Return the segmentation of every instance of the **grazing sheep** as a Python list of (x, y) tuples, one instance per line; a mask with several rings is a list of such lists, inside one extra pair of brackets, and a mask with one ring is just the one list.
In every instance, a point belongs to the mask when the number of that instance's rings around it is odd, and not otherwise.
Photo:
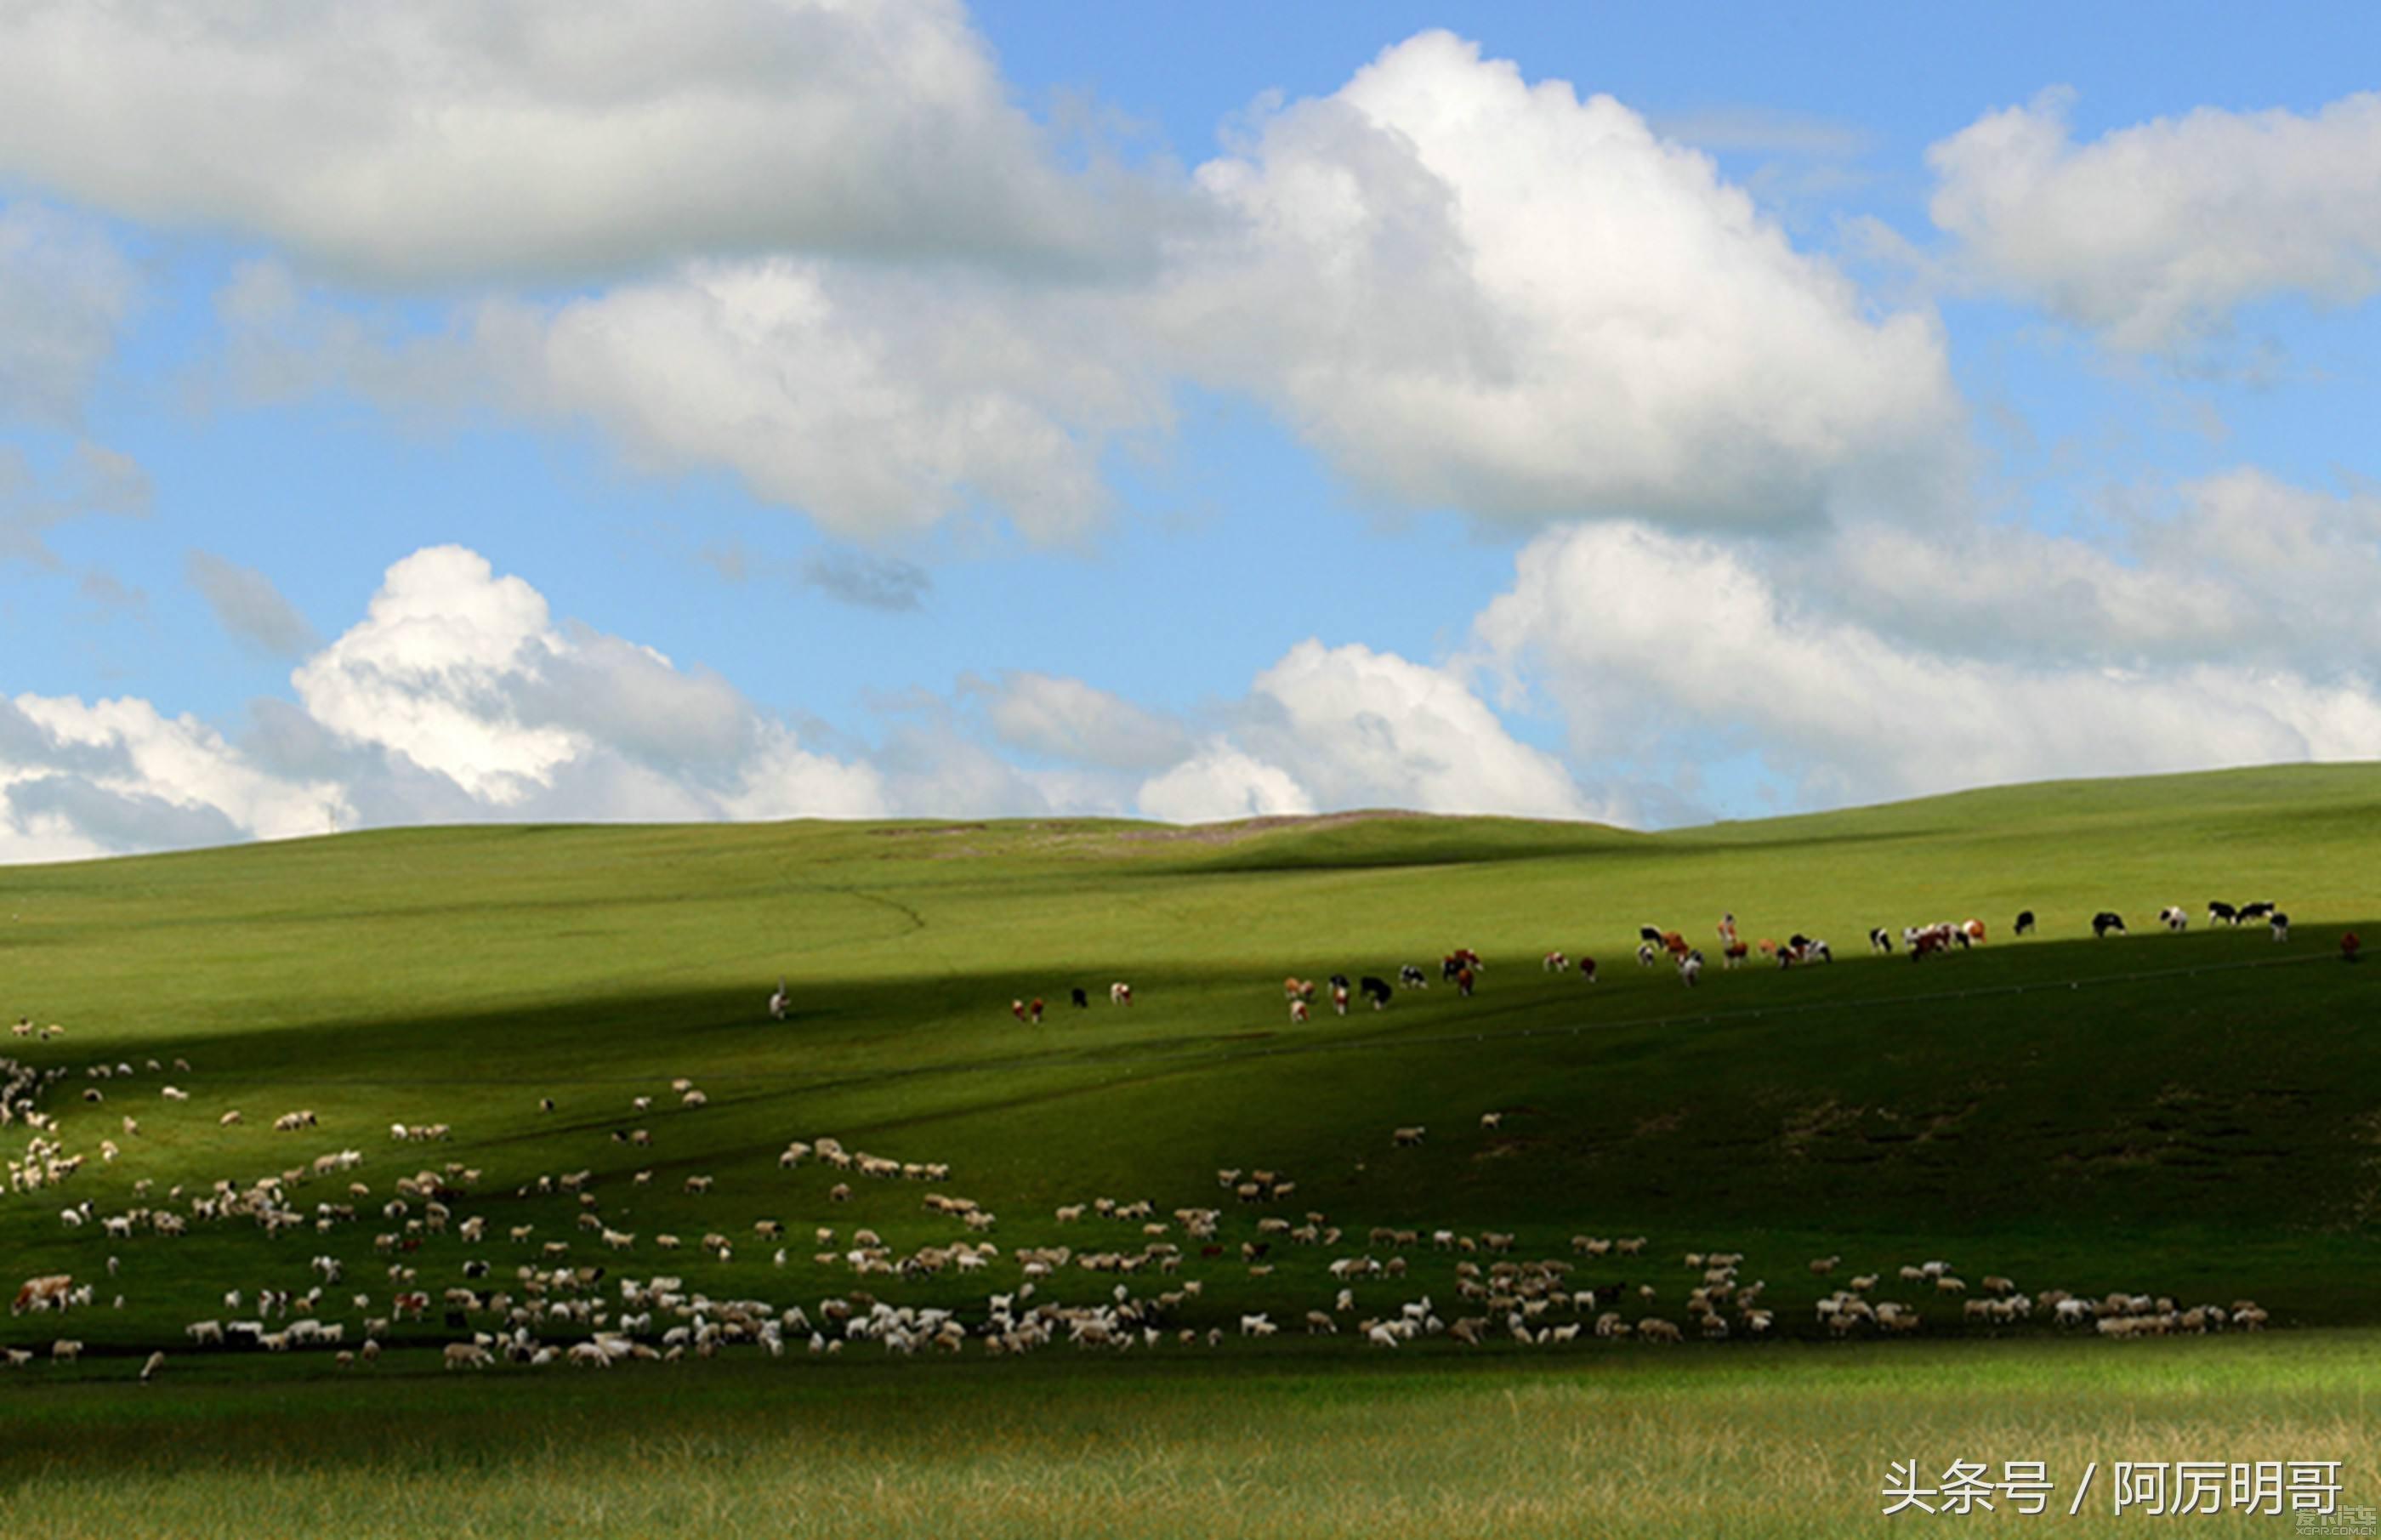
[(1393, 1144), (1399, 1146), (1415, 1146), (1422, 1143), (1426, 1131), (1422, 1125), (1393, 1129)]
[(1480, 1126), (1484, 1131), (1500, 1131), (1503, 1112), (1485, 1112), (1481, 1116)]
[(150, 1383), (165, 1362), (165, 1354), (161, 1351), (155, 1351), (148, 1357), (139, 1374), (139, 1382), (144, 1384)]

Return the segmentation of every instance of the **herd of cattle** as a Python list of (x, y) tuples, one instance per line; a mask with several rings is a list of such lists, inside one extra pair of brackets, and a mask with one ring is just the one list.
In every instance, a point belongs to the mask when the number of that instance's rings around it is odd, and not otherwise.
[[(1906, 954), (1914, 961), (1984, 944), (1988, 927), (1979, 919), (1904, 926), (1898, 935), (1885, 926), (1869, 929), (1868, 943), (1873, 953)], [(1829, 941), (1796, 932), (1782, 942), (1766, 937), (1749, 943), (1740, 938), (1732, 912), (1718, 923), (1719, 953), (1724, 967), (1734, 969), (1756, 953), (1783, 968), (1834, 961)], [(1636, 961), (1648, 969), (1668, 959), (1686, 986), (1695, 986), (1705, 965), (1705, 954), (1679, 931), (1647, 923), (1640, 927)], [(2270, 900), (2235, 905), (2217, 900), (2207, 904), (2209, 922), (2235, 926), (2263, 919), (2277, 943), (2289, 940), (2290, 919)], [(1441, 959), (1440, 975), (1468, 998), (1485, 965), (1475, 951), (1460, 947)], [(1572, 957), (1559, 949), (1544, 954), (1543, 966), (1547, 972), (1576, 971), (1586, 983), (1596, 983), (1599, 965), (1592, 956)], [(1307, 1021), (1318, 985), (1292, 975), (1284, 982), (1293, 1022)], [(1377, 1009), (1386, 1008), (1394, 993), (1386, 979), (1365, 974), (1354, 988)], [(2120, 913), (2102, 910), (2093, 917), (2090, 927), (2096, 939), (2128, 933)], [(1330, 974), (1331, 1003), (1339, 1014), (1347, 1014), (1351, 998), (1349, 976)], [(2186, 931), (2191, 921), (2185, 909), (2170, 905), (2160, 910), (2159, 923), (2171, 932)], [(1410, 963), (1399, 968), (1399, 984), (1408, 988), (1427, 988), (1428, 978), (1422, 967)], [(2016, 915), (2012, 933), (2021, 936), (2037, 933), (2037, 916), (2028, 909)], [(2361, 944), (2351, 932), (2341, 940), (2342, 954), (2353, 960)], [(1040, 1001), (1034, 1001), (1031, 1020), (1040, 1021)]]

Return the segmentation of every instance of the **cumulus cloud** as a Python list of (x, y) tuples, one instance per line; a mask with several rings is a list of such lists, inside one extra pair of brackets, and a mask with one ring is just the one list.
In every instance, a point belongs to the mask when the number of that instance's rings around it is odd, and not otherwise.
[(138, 219), (249, 230), (347, 272), (392, 280), (618, 270), (697, 252), (800, 249), (900, 258), (963, 253), (1017, 264), (1073, 266), (1113, 259), (1132, 224), (1105, 218), (1079, 178), (1058, 171), (1041, 130), (1009, 101), (990, 53), (955, 0), (698, 0), (659, 8), (617, 0), (361, 0), (336, 6), (192, 6), (162, 0), (103, 6), (37, 0), (0, 8), (0, 171)]
[(292, 678), (300, 702), (311, 718), (348, 741), (376, 746), (451, 780), (471, 797), (503, 807), (552, 788), (560, 771), (598, 752), (660, 775), (731, 788), (760, 748), (761, 726), (739, 692), (714, 673), (680, 670), (657, 652), (588, 629), (553, 624), (543, 595), (519, 577), (498, 577), (483, 557), (464, 548), (442, 545), (417, 553), (390, 568), (363, 620), (305, 662)]
[(2264, 666), (2327, 678), (2346, 664), (2381, 654), (2381, 617), (2365, 596), (2381, 589), (2381, 496), (2367, 489), (2333, 493), (2292, 485), (2246, 466), (2195, 481), (2114, 492), (2082, 534), (2049, 534), (2026, 527), (1944, 519), (1923, 525), (1849, 521), (1820, 543), (1763, 553), (1765, 569), (1785, 592), (1823, 596), (1827, 607), (1896, 639), (1949, 654), (2039, 663), (2086, 661), (2123, 668), (2150, 669), (2198, 663)]
[(1238, 720), (1238, 735), (1249, 749), (1288, 770), (1315, 803), (1334, 809), (1382, 806), (1447, 813), (1497, 813), (1550, 818), (1596, 817), (1606, 811), (1589, 803), (1557, 759), (1518, 741), (1462, 678), (1452, 672), (1353, 643), (1330, 649), (1312, 640), (1300, 643), (1257, 678)]
[(1164, 217), (1142, 218), (1131, 195), (1102, 196), (1106, 219), (1153, 231), (1148, 262), (1089, 277), (1020, 274), (981, 263), (922, 268), (869, 262), (815, 244), (762, 255), (706, 256), (567, 299), (484, 301), (433, 341), (377, 342), (351, 319), (310, 310), (286, 274), (248, 273), (223, 303), (244, 380), (267, 393), (342, 382), (383, 396), (449, 402), (465, 394), (519, 416), (593, 425), (633, 465), (661, 472), (727, 468), (761, 499), (807, 513), (832, 534), (880, 544), (944, 520), (991, 511), (1038, 543), (1081, 541), (1108, 505), (1101, 463), (1122, 438), (1168, 429), (1183, 381), (1258, 397), (1371, 498), (1516, 522), (1621, 515), (1711, 526), (1772, 526), (1934, 487), (1959, 469), (1961, 415), (1935, 318), (1917, 310), (1876, 316), (1857, 287), (1827, 262), (1805, 253), (1701, 152), (1665, 139), (1623, 104), (1523, 74), (1443, 32), (1392, 47), (1332, 95), (1264, 110), (1236, 145), (1163, 193)]
[(2280, 110), (2242, 113), (2209, 107), (2113, 131), (2088, 144), (2074, 143), (2067, 118), (2069, 93), (2054, 91), (2030, 104), (1989, 114), (1928, 152), (1938, 183), (1931, 206), (1934, 222), (1960, 242), (1960, 258), (1974, 274), (2127, 350), (2170, 350), (2221, 326), (2238, 306), (2269, 296), (2296, 293), (2330, 305), (2360, 302), (2381, 286), (2381, 93), (2348, 96), (2310, 116)]
[(1482, 614), (1477, 633), (1494, 657), (1545, 691), (1564, 710), (1578, 761), (1708, 754), (1711, 745), (1756, 753), (1807, 802), (1833, 803), (2062, 776), (2122, 775), (2277, 762), (2381, 758), (2381, 703), (2372, 680), (2346, 667), (2326, 674), (2218, 659), (2136, 670), (2095, 661), (1998, 660), (1894, 637), (1780, 587), (1740, 549), (1636, 526), (1610, 524), (1542, 537), (1519, 558), (1516, 585)]
[(277, 776), (252, 764), (214, 729), (189, 716), (166, 717), (143, 700), (99, 700), (25, 695), (0, 702), (0, 862), (78, 859), (114, 853), (321, 832), (347, 812), (339, 788), (331, 783)]
[(318, 641), (311, 627), (264, 573), (201, 550), (190, 550), (184, 558), (185, 578), (197, 589), (220, 625), (232, 636), (272, 655), (295, 657), (307, 652)]
[(1086, 769), (1083, 779), (1039, 783), (1053, 805), (1091, 812), (1108, 801), (1166, 822), (1200, 822), (1271, 814), (1374, 808), (1557, 818), (1616, 817), (1618, 803), (1585, 794), (1557, 758), (1518, 741), (1458, 669), (1424, 665), (1356, 643), (1334, 647), (1309, 639), (1256, 676), (1244, 694), (1210, 703), (1188, 719), (1145, 708), (1080, 679), (1023, 671), (962, 680), (961, 695), (976, 703), (996, 741), (1041, 761)]
[(788, 725), (758, 712), (714, 673), (679, 668), (660, 653), (550, 615), (543, 595), (519, 577), (499, 575), (475, 552), (446, 545), (423, 550), (391, 566), (362, 619), (307, 658), (292, 676), (298, 702), (259, 701), (237, 739), (189, 717), (168, 718), (142, 700), (0, 699), (0, 862), (64, 859), (373, 825), (496, 820), (676, 820), (878, 816), (892, 811), (897, 780), (872, 764), (810, 752)]
[(1337, 93), (1264, 116), (1243, 151), (1200, 166), (1196, 184), (1230, 219), (1175, 245), (1161, 313), (1171, 338), (1204, 378), (1258, 391), (1357, 484), (1387, 500), (1520, 520), (1620, 513), (1714, 524), (1762, 525), (1809, 518), (1839, 497), (1938, 473), (1960, 414), (1937, 323), (1918, 312), (1872, 319), (1857, 288), (1826, 263), (1804, 254), (1700, 153), (1659, 138), (1638, 114), (1607, 95), (1581, 99), (1567, 81), (1528, 82), (1517, 67), (1445, 32), (1427, 32), (1388, 50)]
[(1261, 816), (1310, 813), (1317, 810), (1306, 791), (1288, 771), (1246, 753), (1221, 739), (1204, 745), (1197, 754), (1144, 783), (1136, 800), (1143, 814), (1164, 822), (1188, 824), (1228, 821)]
[[(790, 258), (689, 263), (665, 275), (555, 303), (491, 299), (449, 336), (381, 342), (272, 267), (248, 271), (222, 302), (243, 389), (286, 396), (337, 381), (410, 409), (449, 409), (462, 397), (525, 418), (593, 426), (631, 467), (655, 474), (727, 468), (760, 500), (799, 510), (836, 535), (879, 543), (969, 513), (998, 514), (1037, 542), (1074, 542), (1093, 528), (1108, 503), (1099, 458), (1117, 435), (1163, 425), (1169, 414), (1164, 382), (1131, 348), (1129, 330), (1093, 323), (1110, 299), (1031, 287), (991, 274), (937, 276)], [(903, 569), (854, 558), (823, 568), (813, 580), (873, 602), (903, 596)]]

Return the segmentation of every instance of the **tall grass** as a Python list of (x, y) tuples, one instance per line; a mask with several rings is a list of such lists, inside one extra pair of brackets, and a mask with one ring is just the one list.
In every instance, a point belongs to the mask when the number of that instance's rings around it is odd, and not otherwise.
[[(2381, 1335), (2326, 1332), (2301, 1337), (2171, 1342), (2104, 1354), (2082, 1343), (2009, 1346), (1985, 1353), (1930, 1345), (1781, 1348), (1740, 1354), (1618, 1351), (1559, 1370), (1526, 1361), (1192, 1365), (1149, 1362), (855, 1366), (727, 1364), (539, 1381), (396, 1375), (385, 1382), (174, 1383), (56, 1395), (59, 1415), (16, 1424), (0, 1486), (6, 1534), (69, 1537), (654, 1535), (1347, 1536), (1720, 1534), (1777, 1537), (1888, 1533), (1911, 1523), (2054, 1527), (2061, 1534), (2290, 1534), (2288, 1517), (2110, 1518), (2113, 1461), (2339, 1461), (2346, 1505), (2375, 1500)], [(1955, 1461), (2044, 1461), (2057, 1487), (2049, 1513), (1886, 1518), (1880, 1492), (1891, 1462), (1908, 1459), (1936, 1473)], [(2065, 1512), (2089, 1461), (2101, 1467), (2082, 1516)]]

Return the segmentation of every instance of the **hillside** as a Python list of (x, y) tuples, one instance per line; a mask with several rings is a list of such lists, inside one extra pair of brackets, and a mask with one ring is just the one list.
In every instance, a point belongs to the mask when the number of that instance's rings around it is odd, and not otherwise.
[[(1252, 1278), (1234, 1254), (1188, 1266), (1209, 1282), (1202, 1325), (1258, 1305), (1295, 1314), (1328, 1301), (1321, 1265), (1378, 1225), (1518, 1232), (1523, 1254), (1567, 1255), (1571, 1234), (1648, 1235), (1660, 1263), (1598, 1263), (1582, 1276), (1683, 1291), (1675, 1252), (1740, 1249), (1804, 1330), (1811, 1256), (1843, 1253), (1849, 1272), (1937, 1256), (2023, 1283), (2263, 1300), (2293, 1323), (2368, 1322), (2381, 1191), (2381, 969), (2335, 959), (2343, 928), (2381, 937), (2381, 769), (2353, 765), (2003, 788), (1854, 812), (1652, 835), (1532, 822), (1367, 815), (1185, 831), (1114, 822), (470, 828), (379, 833), (9, 873), (0, 939), (0, 1016), (67, 1028), (0, 1051), (74, 1073), (46, 1097), (70, 1151), (123, 1146), (53, 1190), (0, 1198), (0, 1247), (19, 1271), (93, 1275), (117, 1252), (127, 1307), (79, 1325), (95, 1348), (174, 1339), (228, 1287), (304, 1287), (301, 1244), (369, 1275), (390, 1179), (448, 1160), (483, 1173), (464, 1208), (607, 1264), (682, 1273), (700, 1287), (810, 1299), (853, 1285), (849, 1270), (812, 1261), (811, 1228), (873, 1226), (898, 1251), (963, 1233), (921, 1206), (918, 1183), (858, 1180), (847, 1204), (816, 1161), (781, 1172), (778, 1151), (823, 1134), (897, 1161), (947, 1163), (949, 1188), (997, 1213), (1002, 1244), (1139, 1242), (1138, 1226), (1057, 1227), (1054, 1208), (1098, 1197), (1220, 1206), (1235, 1249), (1263, 1214), (1322, 1211), (1352, 1238)], [(63, 1203), (119, 1214), (177, 1183), (245, 1182), (347, 1147), (372, 1194), (358, 1221), (277, 1244), (246, 1223), (114, 1243), (60, 1222)], [(1707, 947), (1723, 910), (1752, 938), (1805, 932), (1834, 943), (1832, 967), (1709, 969), (1695, 991), (1630, 959), (1641, 923), (1678, 928)], [(1388, 1010), (1288, 1021), (1283, 976), (1383, 973), (1462, 945), (1488, 959), (1478, 995), (1400, 990)], [(515, 1193), (538, 1175), (580, 1170), (622, 1231), (685, 1231), (686, 1251), (603, 1255), (562, 1196)], [(1867, 929), (1976, 915), (1987, 944), (1924, 965), (1866, 956)], [(2207, 899), (2276, 899), (2294, 917), (2291, 939), (2204, 925)], [(1217, 1167), (1270, 1168), (1297, 1182), (1294, 1199), (1244, 1210), (1216, 1187)], [(982, 1279), (883, 1286), (902, 1301), (982, 1301)], [(428, 1237), (423, 1273), (517, 1251)], [(782, 1271), (751, 1236), (764, 1217), (801, 1238)], [(1600, 983), (1539, 967), (1554, 947), (1600, 959)], [(391, 1123), (452, 1125), (446, 1144), (393, 1143)], [(747, 1242), (723, 1265), (691, 1249), (707, 1230)], [(2094, 941), (2089, 916), (2118, 910), (2133, 934)], [(784, 1023), (762, 1008), (781, 975), (796, 1002)], [(346, 1176), (292, 1189), (308, 1204), (338, 1196)], [(1012, 998), (1049, 1003), (1039, 1028), (1012, 1019)], [(303, 1107), (320, 1127), (276, 1134), (273, 1118)], [(2167, 902), (2192, 913), (2186, 935), (2156, 929)], [(684, 1111), (669, 1082), (682, 1076), (709, 1098)], [(1420, 1148), (1391, 1147), (1398, 1125), (1428, 1127)], [(2020, 908), (2040, 915), (2036, 936), (2008, 935)], [(1445, 1257), (1414, 1267), (1451, 1292)]]

